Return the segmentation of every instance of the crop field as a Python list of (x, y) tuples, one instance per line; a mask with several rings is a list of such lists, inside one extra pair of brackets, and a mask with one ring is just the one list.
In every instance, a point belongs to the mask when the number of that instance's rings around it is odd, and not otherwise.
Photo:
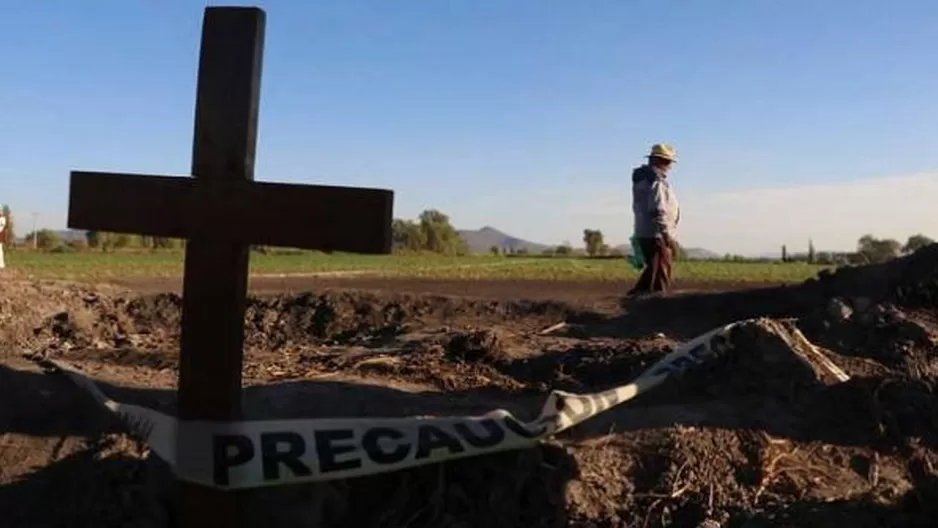
[[(473, 280), (500, 280), (626, 281), (635, 279), (638, 273), (623, 259), (612, 259), (475, 256), (449, 257), (430, 255), (402, 256), (377, 256), (297, 252), (277, 254), (251, 254), (251, 275), (336, 275), (418, 279)], [(8, 266), (36, 278), (88, 281), (181, 276), (183, 267), (182, 252), (126, 253), (105, 253), (93, 252), (71, 253), (10, 252)], [(713, 283), (794, 283), (814, 276), (824, 267), (799, 263), (695, 261), (676, 263), (675, 275), (678, 280)]]

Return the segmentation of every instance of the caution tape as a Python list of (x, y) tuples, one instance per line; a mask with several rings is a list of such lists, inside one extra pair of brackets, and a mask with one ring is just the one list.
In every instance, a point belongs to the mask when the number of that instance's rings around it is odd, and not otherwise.
[(331, 480), (390, 472), (423, 465), (498, 452), (531, 447), (539, 442), (633, 398), (660, 384), (673, 374), (683, 371), (731, 348), (729, 332), (745, 320), (714, 329), (684, 344), (657, 362), (629, 384), (593, 394), (577, 394), (561, 391), (551, 391), (538, 417), (530, 422), (522, 422), (502, 408), (482, 415), (465, 417), (308, 419), (225, 422), (186, 421), (143, 407), (117, 402), (109, 398), (83, 373), (67, 363), (48, 359), (37, 360), (62, 372), (120, 419), (161, 458), (169, 464), (179, 479), (221, 489), (239, 489)]

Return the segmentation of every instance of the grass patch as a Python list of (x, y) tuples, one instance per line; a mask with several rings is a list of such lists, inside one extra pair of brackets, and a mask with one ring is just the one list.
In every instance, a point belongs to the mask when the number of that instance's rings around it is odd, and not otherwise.
[[(251, 275), (278, 274), (304, 274), (349, 271), (387, 277), (425, 278), (430, 279), (603, 280), (616, 281), (636, 279), (637, 272), (621, 259), (551, 258), (509, 258), (493, 256), (444, 257), (434, 255), (386, 256), (292, 252), (294, 253), (251, 254)], [(43, 253), (19, 251), (8, 253), (8, 266), (37, 278), (93, 281), (181, 276), (183, 268), (183, 252), (123, 253), (79, 252), (71, 253)], [(678, 279), (736, 283), (780, 283), (799, 282), (816, 275), (823, 267), (799, 263), (693, 261), (676, 263), (675, 274)]]

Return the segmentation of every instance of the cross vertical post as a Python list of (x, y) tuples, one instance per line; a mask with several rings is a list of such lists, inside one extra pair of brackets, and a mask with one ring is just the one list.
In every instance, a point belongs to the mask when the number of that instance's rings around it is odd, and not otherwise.
[[(242, 410), (242, 375), (244, 324), (249, 265), (249, 246), (243, 242), (216, 238), (206, 233), (194, 233), (187, 241), (185, 253), (178, 395), (178, 415), (181, 420), (232, 421), (241, 419)], [(266, 13), (258, 8), (208, 7), (203, 22), (197, 86), (192, 163), (192, 174), (200, 185), (223, 189), (226, 182), (253, 181)], [(217, 490), (181, 481), (177, 484), (181, 528), (232, 527), (242, 526), (241, 504), (245, 492)], [(186, 449), (179, 440), (177, 450)]]
[[(390, 254), (392, 244), (393, 190), (260, 182), (253, 181), (265, 20), (265, 13), (260, 8), (208, 7), (203, 20), (192, 159), (192, 177), (70, 171), (68, 228), (188, 239), (185, 255), (177, 412), (180, 427), (176, 441), (176, 467), (184, 470), (188, 460), (213, 454), (193, 451), (187, 436), (186, 422), (228, 422), (242, 419), (241, 399), (244, 328), (250, 244), (374, 254)], [(215, 489), (178, 479), (179, 523), (180, 528), (241, 527), (244, 492)]]

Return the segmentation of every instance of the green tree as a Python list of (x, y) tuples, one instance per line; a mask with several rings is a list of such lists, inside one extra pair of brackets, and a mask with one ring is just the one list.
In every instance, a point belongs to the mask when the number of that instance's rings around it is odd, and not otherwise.
[(572, 247), (569, 243), (565, 243), (560, 245), (555, 248), (555, 254), (559, 256), (566, 256), (571, 255), (573, 251)]
[(827, 265), (835, 264), (835, 259), (833, 253), (829, 252), (822, 251), (817, 253), (815, 262), (816, 264)]
[(816, 260), (815, 248), (813, 244), (813, 240), (809, 239), (809, 242), (807, 256), (807, 262), (810, 264), (814, 264)]
[(133, 236), (129, 234), (123, 233), (102, 232), (99, 234), (100, 240), (100, 247), (105, 251), (112, 251), (116, 249), (123, 249), (131, 246), (133, 240)]
[(28, 240), (32, 240), (35, 235), (37, 248), (41, 250), (50, 250), (63, 245), (61, 237), (54, 231), (47, 229), (41, 229), (27, 234), (25, 238)]
[(893, 239), (878, 239), (869, 234), (861, 237), (858, 241), (857, 248), (857, 252), (865, 262), (878, 263), (887, 261), (899, 255), (902, 249), (902, 244)]
[(916, 251), (932, 244), (936, 241), (922, 234), (917, 234), (909, 237), (906, 243), (902, 248), (902, 253), (912, 253)]
[(583, 234), (583, 239), (586, 249), (587, 254), (591, 257), (595, 256), (599, 254), (604, 243), (601, 230), (584, 229)]
[(111, 246), (115, 249), (122, 249), (127, 248), (132, 246), (132, 237), (130, 234), (122, 233), (111, 233), (110, 239), (111, 241)]
[(15, 239), (14, 218), (8, 204), (4, 204), (2, 207), (2, 215), (6, 220), (6, 224), (4, 228), (3, 234), (8, 246), (13, 246)]
[(394, 248), (399, 251), (423, 251), (426, 247), (426, 240), (423, 232), (418, 224), (411, 220), (395, 219), (392, 223), (392, 239)]
[(149, 249), (153, 248), (153, 237), (146, 235), (139, 234), (137, 235), (130, 235), (130, 246), (142, 248)]
[(412, 220), (395, 219), (392, 223), (392, 238), (395, 249), (399, 251), (427, 251), (449, 255), (462, 255), (468, 253), (468, 245), (451, 224), (448, 216), (439, 211), (431, 209), (422, 212), (416, 222)]
[(94, 231), (88, 230), (85, 234), (86, 241), (89, 248), (96, 249), (101, 247), (102, 239), (102, 233), (98, 231)]
[(64, 245), (72, 250), (77, 251), (83, 251), (88, 249), (87, 238), (77, 238), (68, 240)]
[(491, 247), (490, 245), (489, 251), (492, 255), (497, 256), (501, 254), (501, 252), (500, 248), (496, 245), (492, 245)]
[(788, 262), (788, 256), (787, 247), (786, 245), (782, 245), (781, 250), (781, 258), (782, 262)]
[(177, 239), (165, 237), (154, 237), (151, 239), (152, 247), (155, 249), (176, 249), (179, 245), (179, 240)]
[(426, 240), (426, 249), (432, 252), (448, 255), (462, 255), (468, 253), (468, 247), (465, 241), (451, 224), (448, 215), (434, 209), (430, 209), (422, 212), (418, 218), (420, 227)]

